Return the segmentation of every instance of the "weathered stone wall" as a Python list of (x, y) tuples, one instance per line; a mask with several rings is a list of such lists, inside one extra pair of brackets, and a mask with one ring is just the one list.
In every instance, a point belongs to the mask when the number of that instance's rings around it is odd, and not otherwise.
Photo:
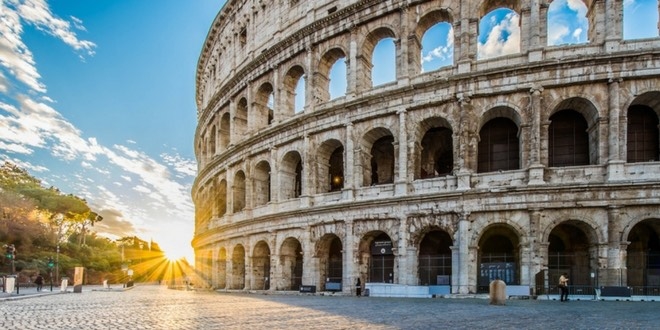
[[(588, 255), (576, 262), (584, 272), (597, 273), (599, 284), (625, 284), (629, 238), (635, 226), (644, 223), (660, 232), (660, 161), (628, 162), (628, 110), (637, 105), (651, 108), (657, 118), (660, 107), (660, 39), (622, 40), (622, 2), (612, 0), (588, 1), (590, 28), (588, 44), (547, 47), (547, 0), (506, 1), (521, 17), (521, 53), (484, 60), (476, 60), (478, 19), (504, 3), (500, 1), (229, 1), (213, 23), (200, 57), (197, 76), (198, 125), (194, 140), (200, 170), (192, 192), (196, 210), (196, 229), (193, 245), (211, 287), (262, 289), (268, 276), (270, 291), (288, 287), (294, 260), (287, 242), (297, 241), (302, 249), (302, 282), (323, 289), (329, 242), (334, 236), (342, 240), (342, 290), (350, 293), (357, 277), (369, 282), (372, 253), (369, 246), (384, 233), (392, 241), (393, 283), (420, 285), (417, 269), (420, 245), (426, 235), (438, 230), (451, 235), (452, 293), (476, 292), (482, 259), (490, 249), (490, 238), (510, 243), (516, 269), (516, 284), (533, 286), (554, 284), (550, 274), (539, 284), (537, 275), (563, 267), (550, 260), (560, 240), (570, 252)], [(551, 117), (563, 110), (572, 110), (587, 123), (588, 162), (577, 166), (551, 166)], [(497, 117), (510, 120), (517, 128), (518, 164), (511, 170), (478, 171), (482, 127)], [(421, 36), (426, 29), (443, 20), (452, 24), (455, 36), (454, 65), (425, 73), (420, 71)], [(453, 168), (450, 174), (421, 178), (422, 139), (431, 127), (451, 129)], [(373, 88), (371, 82), (371, 51), (380, 38), (395, 37), (397, 60), (397, 81)], [(347, 94), (329, 101), (328, 72), (334, 60), (347, 57)], [(337, 146), (343, 147), (342, 190), (328, 191), (328, 159)], [(295, 80), (304, 75), (306, 87), (304, 112), (294, 113), (292, 99)], [(380, 138), (390, 138), (393, 151), (375, 152)], [(390, 174), (381, 167), (376, 171), (372, 162), (391, 166), (391, 181), (376, 181)], [(269, 257), (270, 271), (263, 271), (264, 257)], [(244, 251), (244, 259), (234, 259), (235, 251)], [(270, 92), (273, 96), (272, 114), (267, 104)]]

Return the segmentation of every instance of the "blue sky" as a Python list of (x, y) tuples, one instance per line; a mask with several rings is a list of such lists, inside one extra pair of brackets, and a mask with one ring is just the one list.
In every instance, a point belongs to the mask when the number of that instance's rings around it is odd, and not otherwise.
[[(196, 125), (195, 72), (202, 45), (213, 20), (225, 1), (219, 0), (50, 0), (0, 0), (0, 81), (0, 161), (9, 160), (27, 169), (35, 176), (67, 193), (74, 193), (86, 199), (105, 218), (94, 230), (113, 238), (132, 235), (155, 240), (167, 251), (186, 256), (191, 260), (194, 211), (190, 191), (196, 171), (192, 142)], [(518, 52), (520, 43), (519, 16), (510, 10), (496, 10), (481, 20), (478, 59), (489, 58)], [(586, 42), (588, 23), (585, 17), (586, 8), (581, 0), (555, 0), (549, 9), (548, 38), (549, 46)], [(441, 23), (431, 28), (423, 37), (423, 71), (430, 71), (453, 63), (453, 31), (450, 25)], [(657, 37), (657, 0), (625, 0), (624, 34), (626, 38)], [(374, 86), (394, 80), (393, 40), (384, 40), (377, 45), (374, 57)], [(347, 69), (343, 61), (334, 66), (331, 75), (331, 97), (341, 97), (347, 88), (341, 74)], [(296, 100), (297, 108), (302, 103), (300, 91)]]

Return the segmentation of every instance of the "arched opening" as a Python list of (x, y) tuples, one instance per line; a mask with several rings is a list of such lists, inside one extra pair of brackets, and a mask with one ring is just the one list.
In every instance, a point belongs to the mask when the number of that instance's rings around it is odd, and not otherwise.
[(629, 163), (640, 162), (659, 161), (659, 143), (660, 137), (658, 127), (659, 121), (658, 116), (654, 110), (647, 106), (639, 104), (630, 106), (628, 110), (627, 145), (627, 160)]
[(230, 114), (228, 113), (224, 113), (221, 118), (220, 125), (220, 149), (224, 151), (225, 150), (227, 149), (230, 143)]
[(217, 191), (216, 195), (217, 201), (216, 206), (217, 204), (217, 213), (219, 217), (223, 216), (226, 214), (227, 208), (227, 181), (223, 179), (222, 179), (217, 186)]
[(577, 221), (566, 221), (553, 228), (548, 238), (548, 277), (549, 287), (554, 288), (559, 282), (559, 277), (564, 273), (568, 273), (570, 290), (575, 294), (578, 289), (585, 294), (593, 294), (594, 278), (591, 277), (591, 273), (596, 269), (595, 260), (591, 255), (596, 255), (597, 250), (595, 239), (591, 238), (592, 234), (592, 230), (585, 223)]
[(383, 232), (378, 231), (371, 232), (364, 236), (361, 241), (359, 250), (360, 260), (359, 259), (360, 278), (364, 279), (366, 278), (365, 282), (378, 283), (394, 283), (394, 264), (395, 258), (393, 250), (393, 243), (390, 236)]
[(243, 137), (247, 131), (248, 125), (248, 106), (247, 99), (241, 98), (238, 103), (236, 109), (236, 113), (234, 119), (234, 125), (236, 133), (235, 137)]
[(394, 181), (395, 155), (394, 150), (394, 137), (387, 129), (381, 128), (376, 128), (366, 133), (362, 142), (362, 150), (369, 150), (370, 154), (363, 154), (363, 184), (366, 186), (382, 184), (393, 183)]
[(214, 124), (211, 128), (209, 140), (209, 149), (210, 157), (212, 158), (216, 153), (216, 145), (217, 141), (216, 136), (216, 127)]
[(300, 155), (297, 151), (289, 151), (284, 157), (282, 161), (280, 187), (282, 194), (282, 198), (286, 200), (287, 199), (297, 198), (301, 196), (302, 192), (302, 159)]
[(654, 38), (658, 37), (659, 16), (658, 1), (656, 0), (646, 0), (642, 1), (623, 1), (623, 39), (627, 40), (647, 38)]
[(318, 169), (317, 178), (318, 186), (316, 192), (321, 193), (339, 191), (344, 187), (344, 148), (340, 141), (332, 139), (322, 143), (318, 149), (318, 154), (317, 158), (318, 162)]
[(245, 175), (243, 171), (238, 171), (235, 175), (234, 179), (233, 188), (232, 187), (233, 193), (233, 214), (241, 211), (245, 208), (246, 204), (246, 179)]
[(451, 129), (444, 127), (432, 127), (427, 130), (422, 139), (421, 146), (421, 156), (419, 178), (423, 179), (450, 175), (453, 170), (453, 141), (452, 137), (453, 133)]
[(240, 290), (245, 289), (245, 250), (243, 246), (239, 244), (235, 246), (232, 255), (232, 285), (231, 289)]
[(254, 110), (250, 121), (252, 122), (253, 128), (257, 130), (266, 127), (272, 123), (274, 115), (274, 89), (270, 83), (263, 83), (258, 90), (255, 96)]
[(551, 46), (558, 45), (588, 43), (589, 21), (587, 17), (587, 7), (583, 1), (556, 0), (551, 2), (548, 8), (547, 19), (547, 45)]
[(332, 66), (329, 73), (329, 90), (330, 100), (345, 96), (347, 89), (347, 72), (346, 59), (347, 58), (343, 57), (336, 60)]
[(303, 251), (300, 243), (297, 239), (289, 237), (282, 243), (280, 254), (280, 258), (282, 273), (281, 278), (282, 282), (278, 290), (298, 290), (302, 284), (303, 264)]
[(283, 84), (284, 106), (287, 112), (287, 115), (290, 116), (296, 113), (303, 111), (306, 102), (305, 97), (305, 70), (297, 64), (288, 71), (284, 78)]
[(512, 120), (502, 117), (498, 117), (487, 122), (480, 130), (480, 139), (478, 145), (478, 173), (486, 172), (516, 170), (520, 168), (519, 153), (518, 127)]
[(520, 48), (521, 35), (520, 28), (520, 16), (516, 11), (506, 8), (499, 8), (489, 12), (480, 19), (477, 50), (477, 59), (488, 59), (506, 55), (520, 53)]
[(627, 274), (627, 285), (633, 288), (634, 294), (655, 295), (660, 295), (660, 220), (656, 219), (646, 219), (634, 226), (631, 230), (627, 239), (630, 243), (627, 247), (627, 258), (626, 262)]
[(329, 160), (329, 173), (330, 191), (337, 191), (341, 190), (344, 186), (344, 150), (343, 146), (338, 146), (332, 153)]
[(378, 41), (374, 48), (372, 55), (372, 61), (373, 65), (372, 74), (372, 85), (373, 87), (396, 81), (396, 46), (393, 38), (385, 38)]
[(440, 230), (433, 230), (426, 233), (419, 246), (418, 265), (418, 272), (419, 284), (428, 286), (443, 285), (451, 285), (452, 266), (451, 247), (453, 245), (451, 237), (446, 231)]
[(316, 91), (315, 96), (319, 102), (323, 102), (334, 99), (338, 97), (345, 96), (346, 92), (347, 84), (346, 56), (344, 51), (340, 48), (333, 48), (325, 53), (321, 59), (315, 78)]
[(519, 243), (520, 243), (518, 235), (509, 226), (500, 224), (490, 226), (485, 230), (479, 241), (479, 276), (477, 292), (488, 292), (490, 282), (497, 279), (504, 281), (508, 285), (520, 285), (519, 267), (520, 263)]
[(589, 139), (588, 126), (587, 122), (581, 114), (574, 110), (562, 110), (550, 116), (550, 122), (548, 136), (548, 166), (553, 167), (575, 166), (586, 165), (590, 164), (589, 157)]
[(255, 246), (252, 259), (253, 286), (252, 287), (253, 290), (268, 290), (270, 287), (270, 249), (265, 241), (259, 241)]
[(440, 68), (453, 65), (454, 41), (454, 31), (450, 22), (439, 22), (427, 29), (423, 34), (421, 41), (422, 46), (421, 53), (421, 60), (422, 72), (428, 72), (440, 69)]
[(227, 266), (227, 252), (225, 248), (221, 248), (218, 253), (217, 268), (217, 288), (222, 289), (226, 289), (227, 279), (227, 274), (226, 270)]
[(253, 177), (254, 191), (253, 191), (255, 199), (255, 206), (259, 206), (264, 205), (271, 201), (271, 179), (270, 175), (271, 169), (269, 163), (266, 161), (260, 161), (255, 168)]
[(325, 283), (325, 291), (341, 291), (343, 274), (343, 249), (341, 240), (334, 234), (325, 234), (320, 240), (318, 244), (317, 253), (319, 260), (319, 283)]

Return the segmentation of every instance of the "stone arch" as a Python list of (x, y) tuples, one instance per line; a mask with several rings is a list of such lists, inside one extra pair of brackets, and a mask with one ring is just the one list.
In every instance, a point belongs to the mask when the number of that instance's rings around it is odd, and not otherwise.
[[(634, 291), (640, 292), (640, 289), (649, 290), (648, 287), (657, 287), (660, 282), (660, 218), (656, 217), (649, 217), (636, 221), (634, 225), (628, 227), (623, 241), (629, 242), (626, 248), (626, 281), (628, 286), (637, 287), (642, 287)], [(643, 294), (649, 294), (647, 291)]]
[(626, 134), (626, 146), (625, 150), (627, 162), (639, 162), (656, 161), (660, 160), (660, 133), (658, 128), (660, 109), (660, 92), (656, 91), (648, 91), (634, 98), (625, 112), (627, 125)]
[(263, 240), (261, 240), (255, 244), (252, 256), (252, 275), (253, 279), (252, 288), (254, 290), (267, 290), (270, 288), (271, 276), (271, 271), (270, 258), (271, 252), (267, 242)]
[(450, 285), (452, 272), (452, 253), (451, 249), (453, 242), (451, 235), (446, 231), (436, 226), (424, 228), (417, 250), (418, 252), (418, 280), (420, 285)]
[(500, 279), (508, 285), (516, 285), (520, 284), (521, 251), (522, 237), (520, 229), (508, 223), (501, 222), (491, 224), (482, 229), (477, 246), (478, 246), (477, 265), (478, 273), (477, 292), (488, 292), (489, 283), (493, 280)]
[(216, 193), (217, 207), (217, 215), (220, 217), (225, 215), (227, 211), (227, 182), (225, 179), (221, 179), (216, 187), (217, 189)]
[(232, 208), (233, 213), (237, 213), (245, 209), (246, 203), (246, 177), (243, 171), (239, 169), (234, 176), (234, 180), (232, 188), (233, 194), (233, 210)]
[(223, 152), (228, 148), (231, 142), (231, 124), (230, 115), (228, 111), (222, 115), (220, 122), (219, 139), (220, 148)]
[(232, 274), (231, 289), (240, 290), (245, 289), (245, 250), (242, 244), (237, 244), (234, 248), (232, 254)]
[(415, 179), (424, 179), (449, 175), (453, 172), (454, 158), (454, 149), (453, 132), (449, 123), (444, 117), (431, 117), (423, 120), (418, 126), (416, 132), (416, 141), (419, 141), (420, 145), (415, 151), (414, 161), (415, 167)]
[(279, 181), (281, 196), (283, 200), (301, 197), (302, 191), (302, 176), (303, 168), (302, 157), (298, 151), (293, 150), (286, 153), (282, 159), (280, 169), (280, 179)]
[(280, 278), (282, 282), (277, 289), (280, 290), (298, 290), (302, 284), (303, 264), (303, 251), (302, 246), (299, 240), (292, 237), (288, 237), (283, 242), (280, 249), (280, 261), (282, 273)]
[(216, 131), (217, 130), (215, 125), (212, 125), (211, 127), (209, 139), (208, 144), (209, 142), (209, 153), (211, 157), (215, 156), (216, 152), (217, 152), (216, 145), (217, 144)]
[(322, 193), (342, 190), (344, 186), (345, 168), (345, 154), (343, 145), (338, 139), (330, 139), (323, 142), (318, 149), (317, 159), (318, 163), (317, 180), (317, 193)]
[(361, 142), (363, 150), (363, 185), (366, 186), (381, 184), (394, 183), (394, 177), (396, 160), (394, 146), (395, 139), (391, 131), (386, 128), (380, 127), (371, 130), (364, 135)]
[(543, 238), (548, 241), (547, 250), (548, 280), (551, 285), (558, 283), (559, 278), (564, 272), (569, 275), (571, 285), (582, 286), (590, 286), (594, 285), (591, 273), (598, 268), (598, 245), (599, 243), (597, 231), (589, 223), (578, 220), (569, 219), (556, 224), (552, 228), (548, 236)]
[(253, 195), (255, 199), (254, 206), (261, 206), (266, 204), (271, 201), (271, 169), (270, 165), (267, 160), (262, 160), (256, 164), (253, 174)]
[(246, 98), (242, 96), (237, 103), (235, 116), (234, 117), (234, 123), (235, 135), (233, 136), (240, 137), (244, 137), (247, 131), (248, 127), (248, 102)]
[(593, 165), (599, 163), (599, 112), (591, 101), (581, 97), (573, 97), (561, 101), (552, 111), (549, 118), (550, 124), (548, 128), (548, 166), (562, 166)]
[[(315, 74), (314, 81), (316, 91), (315, 93), (315, 97), (318, 102), (324, 102), (329, 101), (332, 97), (330, 89), (331, 85), (331, 72), (335, 64), (343, 59), (346, 60), (346, 51), (341, 47), (335, 47), (326, 51), (321, 57), (317, 71)], [(344, 72), (343, 78), (344, 80), (343, 84), (346, 84), (347, 72)]]
[(274, 88), (270, 82), (265, 82), (256, 91), (250, 120), (252, 130), (258, 130), (268, 126), (274, 121), (274, 106), (275, 102), (274, 97)]
[(478, 153), (478, 172), (506, 171), (520, 169), (520, 154), (522, 149), (520, 145), (520, 125), (521, 119), (519, 113), (510, 107), (502, 106), (498, 106), (487, 111), (481, 119), (481, 125), (479, 134)]
[(358, 56), (358, 86), (362, 86), (361, 90), (365, 90), (372, 87), (373, 85), (372, 69), (374, 65), (372, 57), (375, 49), (377, 45), (381, 40), (390, 38), (395, 39), (397, 38), (396, 34), (392, 28), (384, 26), (381, 26), (369, 32), (365, 38)]
[(220, 289), (225, 289), (227, 284), (227, 252), (225, 248), (221, 247), (218, 252), (217, 267), (217, 283), (216, 287)]
[[(415, 42), (410, 42), (409, 44), (411, 57), (410, 55), (409, 57), (411, 69), (414, 70), (414, 74), (420, 73), (420, 70), (427, 71), (422, 69), (426, 50), (428, 54), (428, 50), (424, 48), (424, 41), (428, 31), (442, 24), (449, 24), (449, 30), (446, 35), (447, 41), (447, 45), (442, 50), (441, 55), (447, 54), (453, 58), (454, 46), (454, 34), (453, 29), (454, 19), (452, 11), (450, 8), (439, 8), (423, 14), (417, 23), (414, 32)], [(437, 70), (440, 66), (434, 68), (431, 70)], [(449, 45), (451, 39), (451, 48)]]
[(296, 90), (299, 83), (302, 78), (304, 81), (305, 73), (305, 69), (300, 65), (294, 65), (287, 71), (284, 77), (282, 87), (283, 88), (282, 93), (284, 110), (288, 118), (289, 117), (296, 113), (296, 109), (300, 106), (296, 104)]
[(358, 266), (359, 272), (358, 276), (362, 279), (366, 279), (363, 283), (371, 282), (372, 283), (394, 283), (397, 274), (395, 274), (395, 251), (394, 242), (388, 234), (382, 231), (371, 231), (364, 234), (360, 241), (358, 251)]
[(339, 286), (340, 291), (343, 278), (343, 245), (341, 240), (335, 233), (328, 233), (321, 237), (317, 243), (316, 250), (316, 255), (319, 261), (319, 269), (318, 273), (319, 277), (319, 283), (325, 283), (325, 290), (331, 290), (327, 287), (336, 290), (338, 282)]

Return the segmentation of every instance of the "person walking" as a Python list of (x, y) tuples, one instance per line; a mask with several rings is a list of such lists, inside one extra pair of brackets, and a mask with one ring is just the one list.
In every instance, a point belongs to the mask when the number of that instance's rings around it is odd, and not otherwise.
[(358, 276), (355, 287), (356, 291), (356, 296), (359, 297), (361, 296), (361, 281), (359, 277)]
[(39, 274), (38, 274), (34, 282), (35, 283), (37, 287), (37, 291), (40, 292), (42, 289), (43, 281), (44, 281), (43, 277)]
[(561, 292), (560, 293), (560, 301), (563, 302), (568, 301), (568, 283), (569, 279), (567, 273), (563, 273), (560, 277), (559, 280), (559, 284), (558, 286)]

